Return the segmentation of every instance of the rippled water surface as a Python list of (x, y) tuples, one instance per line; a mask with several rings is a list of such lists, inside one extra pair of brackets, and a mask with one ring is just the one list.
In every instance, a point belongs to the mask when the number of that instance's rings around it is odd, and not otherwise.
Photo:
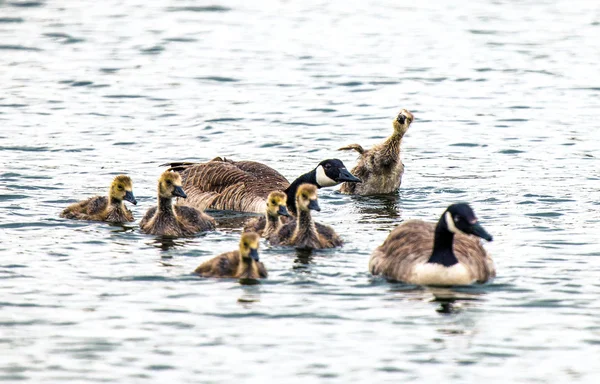
[[(344, 1), (301, 2), (105, 1), (0, 1), (0, 380), (52, 382), (300, 382), (502, 382), (543, 383), (600, 381), (600, 147), (599, 4), (591, 1), (483, 1), (418, 5), (413, 2), (385, 1), (357, 4)], [(131, 174), (139, 204), (132, 208), (138, 219), (155, 201), (156, 180), (164, 162), (178, 160), (204, 161), (219, 155), (265, 162), (292, 179), (325, 158), (339, 157), (351, 167), (356, 156), (334, 150), (355, 141), (369, 147), (391, 133), (391, 120), (401, 108), (408, 108), (416, 117), (403, 142), (404, 180), (399, 196), (362, 198), (340, 195), (333, 189), (322, 189), (319, 221), (332, 225), (347, 242), (342, 249), (305, 254), (262, 244), (262, 258), (270, 273), (269, 279), (254, 286), (199, 278), (190, 272), (205, 259), (236, 247), (244, 215), (216, 214), (220, 229), (202, 236), (168, 242), (141, 234), (137, 224), (119, 226), (59, 219), (58, 214), (67, 204), (90, 195), (104, 194), (114, 174)], [(418, 288), (371, 277), (366, 268), (370, 253), (396, 225), (409, 218), (436, 220), (450, 202), (469, 200), (495, 241), (485, 245), (496, 261), (499, 277), (484, 286), (449, 289)]]

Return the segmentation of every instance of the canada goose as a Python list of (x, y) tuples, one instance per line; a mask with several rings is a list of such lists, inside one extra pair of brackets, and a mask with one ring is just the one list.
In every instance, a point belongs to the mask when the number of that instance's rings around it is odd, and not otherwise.
[(259, 260), (258, 251), (260, 236), (253, 232), (246, 232), (242, 234), (239, 246), (239, 250), (224, 253), (209, 260), (203, 263), (195, 269), (195, 273), (205, 277), (245, 278), (250, 279), (266, 278), (268, 274), (264, 265)]
[(181, 174), (184, 181), (184, 186), (190, 197), (183, 203), (203, 210), (207, 209), (228, 210), (263, 213), (266, 201), (270, 192), (277, 190), (285, 192), (287, 196), (287, 206), (290, 213), (296, 214), (295, 202), (296, 190), (300, 184), (307, 183), (317, 186), (317, 188), (334, 186), (342, 182), (361, 182), (348, 171), (342, 161), (335, 159), (330, 159), (320, 162), (316, 168), (309, 172), (302, 175), (290, 184), (287, 179), (274, 169), (261, 163), (250, 161), (234, 161), (218, 157), (206, 163), (168, 163), (169, 169)]
[(182, 186), (181, 176), (176, 172), (165, 171), (160, 177), (158, 181), (158, 206), (149, 209), (140, 223), (140, 227), (143, 232), (154, 235), (176, 236), (190, 236), (201, 231), (211, 230), (215, 228), (215, 220), (208, 215), (194, 208), (185, 206), (174, 206), (171, 200), (175, 197), (187, 198)]
[(281, 216), (288, 217), (290, 216), (287, 210), (286, 205), (287, 195), (280, 191), (272, 191), (269, 195), (267, 199), (265, 216), (254, 218), (247, 223), (243, 230), (245, 232), (256, 232), (261, 236), (266, 238), (282, 226)]
[(482, 283), (495, 276), (495, 268), (492, 260), (478, 240), (468, 233), (492, 242), (492, 236), (487, 233), (479, 223), (471, 207), (465, 203), (457, 203), (449, 206), (436, 224), (417, 220), (410, 220), (400, 225), (392, 231), (382, 245), (372, 253), (369, 265), (371, 273), (407, 283), (423, 285), (465, 285), (477, 282)]
[(102, 196), (95, 196), (71, 205), (66, 208), (61, 212), (60, 217), (71, 219), (101, 221), (119, 223), (134, 221), (132, 212), (124, 206), (123, 199), (136, 205), (137, 203), (132, 191), (132, 182), (129, 176), (120, 175), (115, 177), (110, 186), (108, 197)]
[(394, 131), (392, 135), (382, 143), (378, 144), (367, 150), (363, 149), (361, 145), (357, 144), (346, 145), (338, 150), (355, 150), (360, 154), (357, 164), (351, 172), (362, 180), (362, 184), (347, 183), (343, 183), (341, 187), (340, 192), (348, 194), (369, 195), (395, 193), (401, 185), (401, 181), (404, 170), (404, 166), (400, 158), (400, 146), (402, 138), (408, 129), (414, 118), (409, 111), (402, 109), (393, 123)]
[(315, 210), (320, 211), (317, 198), (317, 187), (310, 184), (302, 184), (297, 190), (296, 198), (297, 212), (297, 219), (284, 224), (280, 229), (269, 237), (269, 241), (275, 245), (286, 245), (293, 246), (297, 248), (309, 248), (314, 249), (331, 248), (341, 246), (343, 242), (331, 227), (322, 224), (316, 223), (312, 220), (310, 211)]

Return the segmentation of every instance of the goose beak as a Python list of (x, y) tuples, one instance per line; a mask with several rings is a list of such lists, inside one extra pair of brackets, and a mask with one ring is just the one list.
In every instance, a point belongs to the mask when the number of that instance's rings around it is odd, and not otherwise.
[(254, 260), (258, 262), (259, 261), (259, 257), (258, 250), (256, 249), (250, 249), (250, 257)]
[(359, 183), (363, 181), (353, 175), (345, 168), (340, 168), (339, 171), (339, 175), (337, 179), (335, 180), (338, 182), (354, 182)]
[(399, 114), (397, 118), (397, 120), (400, 124), (404, 124), (406, 120), (406, 116), (403, 115), (405, 114)]
[(135, 205), (137, 205), (137, 201), (134, 196), (132, 192), (133, 191), (126, 191), (125, 195), (124, 200), (128, 201)]
[(175, 187), (172, 194), (173, 194), (173, 196), (181, 197), (183, 198), (187, 198), (187, 196), (185, 192), (184, 191), (181, 186), (175, 186)]
[(290, 215), (288, 211), (286, 206), (284, 205), (280, 205), (277, 213), (279, 214), (277, 215), (283, 216), (290, 217)]
[(475, 223), (470, 227), (469, 232), (474, 235), (484, 239), (488, 241), (492, 241), (494, 239), (493, 238), (479, 223)]
[(318, 204), (318, 202), (315, 198), (315, 200), (311, 200), (308, 205), (308, 208), (311, 210), (321, 211), (321, 210)]

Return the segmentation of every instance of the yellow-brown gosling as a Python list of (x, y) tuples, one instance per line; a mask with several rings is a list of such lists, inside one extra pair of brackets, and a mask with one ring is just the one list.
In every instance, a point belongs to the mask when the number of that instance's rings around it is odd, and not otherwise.
[(261, 236), (266, 238), (279, 229), (282, 225), (282, 217), (289, 217), (289, 215), (286, 204), (287, 198), (286, 194), (280, 191), (274, 191), (269, 194), (266, 205), (266, 214), (261, 217), (254, 218), (247, 223), (243, 230), (245, 232), (255, 232)]
[(353, 183), (361, 181), (348, 171), (342, 161), (337, 159), (330, 159), (322, 161), (312, 170), (302, 175), (290, 184), (288, 180), (273, 168), (261, 163), (250, 161), (234, 161), (218, 157), (206, 163), (169, 163), (169, 170), (181, 173), (184, 183), (184, 187), (188, 194), (188, 199), (180, 203), (203, 210), (208, 209), (242, 211), (247, 212), (263, 213), (269, 193), (275, 190), (283, 191), (287, 196), (287, 208), (293, 216), (296, 211), (295, 202), (296, 190), (300, 184), (307, 183), (314, 185), (318, 188), (335, 186), (343, 182)]
[(96, 196), (80, 202), (72, 204), (63, 210), (60, 215), (61, 217), (71, 219), (101, 221), (119, 223), (130, 222), (134, 221), (133, 213), (124, 205), (124, 200), (131, 202), (135, 205), (137, 202), (132, 191), (132, 182), (129, 176), (122, 175), (114, 177), (109, 190), (108, 197), (104, 196)]
[(373, 252), (369, 264), (369, 268), (372, 274), (412, 284), (425, 285), (466, 285), (474, 283), (482, 283), (495, 276), (495, 269), (493, 261), (481, 244), (479, 237), (491, 242), (493, 237), (483, 229), (470, 206), (464, 202), (449, 206), (436, 224), (417, 220), (409, 220), (400, 225), (392, 231), (382, 245)]
[(274, 245), (282, 245), (293, 246), (297, 248), (303, 248), (318, 249), (338, 247), (343, 243), (341, 239), (331, 227), (322, 224), (316, 223), (312, 220), (310, 210), (320, 211), (317, 196), (317, 187), (310, 184), (303, 184), (298, 188), (296, 197), (297, 213), (297, 217), (295, 221), (291, 221), (285, 224), (276, 232), (269, 237), (269, 241)]
[(174, 206), (171, 200), (175, 197), (187, 198), (183, 188), (180, 174), (166, 170), (160, 177), (158, 181), (158, 206), (149, 209), (140, 223), (140, 227), (143, 232), (154, 235), (160, 235), (177, 237), (182, 236), (190, 236), (202, 231), (211, 230), (215, 228), (215, 222), (213, 218), (206, 214), (194, 208), (185, 206)]
[(363, 180), (361, 184), (351, 183), (343, 183), (339, 192), (350, 194), (366, 195), (387, 194), (395, 193), (399, 189), (404, 171), (404, 166), (400, 158), (400, 147), (402, 138), (408, 129), (414, 118), (409, 111), (402, 109), (393, 123), (394, 130), (391, 136), (383, 142), (374, 146), (370, 149), (364, 150), (360, 144), (352, 144), (338, 149), (341, 150), (354, 150), (358, 152), (359, 156), (357, 164), (352, 170), (352, 174)]
[(262, 262), (259, 261), (259, 257), (258, 250), (260, 237), (257, 233), (251, 232), (246, 232), (242, 234), (239, 246), (239, 250), (224, 253), (209, 260), (203, 263), (195, 269), (195, 273), (205, 277), (237, 278), (252, 279), (266, 278), (268, 274), (266, 269)]

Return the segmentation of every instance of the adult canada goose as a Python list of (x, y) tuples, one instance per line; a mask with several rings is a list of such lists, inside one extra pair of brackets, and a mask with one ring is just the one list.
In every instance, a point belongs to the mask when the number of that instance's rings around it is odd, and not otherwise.
[(361, 181), (348, 171), (342, 161), (335, 159), (330, 159), (320, 162), (315, 169), (302, 175), (290, 184), (287, 179), (274, 169), (261, 163), (250, 161), (234, 161), (218, 157), (206, 163), (169, 163), (170, 169), (181, 174), (189, 198), (183, 203), (203, 210), (207, 209), (228, 210), (263, 213), (267, 198), (270, 192), (277, 190), (285, 192), (287, 196), (287, 208), (292, 215), (296, 213), (295, 201), (296, 191), (300, 184), (307, 183), (314, 185), (318, 188), (334, 186), (342, 182), (356, 183)]
[(348, 194), (369, 195), (395, 193), (401, 185), (401, 181), (404, 170), (404, 166), (400, 158), (400, 146), (402, 138), (408, 129), (414, 118), (409, 111), (402, 109), (393, 123), (394, 133), (383, 142), (374, 146), (370, 149), (364, 150), (360, 144), (352, 144), (338, 149), (341, 150), (356, 150), (359, 154), (359, 159), (356, 165), (351, 172), (363, 181), (359, 184), (343, 183), (341, 187), (340, 192)]
[(245, 232), (255, 232), (261, 236), (266, 238), (281, 227), (282, 223), (281, 217), (288, 217), (290, 216), (287, 210), (286, 204), (287, 198), (286, 194), (280, 191), (272, 191), (269, 195), (267, 199), (265, 216), (254, 218), (247, 223), (243, 230)]
[(133, 214), (124, 204), (124, 200), (131, 202), (135, 205), (137, 202), (132, 191), (132, 182), (129, 176), (119, 175), (114, 178), (109, 189), (108, 197), (104, 196), (95, 196), (71, 205), (64, 209), (59, 216), (70, 219), (102, 221), (120, 223), (134, 221)]
[(258, 251), (260, 236), (253, 232), (246, 232), (242, 234), (238, 250), (221, 254), (203, 263), (195, 269), (195, 273), (205, 277), (215, 277), (244, 278), (251, 279), (266, 278), (268, 274), (262, 262), (259, 261), (259, 256)]
[(190, 236), (196, 233), (203, 231), (211, 230), (215, 228), (215, 222), (213, 218), (206, 214), (194, 208), (185, 206), (174, 206), (171, 200), (175, 197), (186, 198), (186, 194), (182, 188), (182, 183), (180, 175), (174, 172), (166, 171), (160, 176), (158, 183), (158, 206), (149, 209), (140, 223), (140, 227), (143, 232), (154, 235), (161, 235), (177, 237), (180, 236)]
[(291, 221), (285, 224), (276, 232), (269, 237), (269, 241), (275, 245), (284, 245), (293, 246), (297, 248), (307, 248), (314, 249), (331, 248), (341, 246), (343, 243), (341, 239), (331, 227), (322, 224), (316, 223), (312, 220), (310, 210), (320, 211), (317, 198), (317, 187), (310, 184), (302, 184), (297, 190), (296, 197), (297, 213), (297, 217), (295, 221)]
[(410, 220), (400, 225), (392, 231), (382, 245), (372, 253), (369, 265), (371, 273), (407, 283), (423, 285), (467, 285), (475, 282), (482, 283), (495, 276), (495, 268), (491, 258), (475, 236), (491, 241), (493, 237), (482, 228), (470, 206), (464, 202), (449, 206), (436, 224), (417, 220)]

